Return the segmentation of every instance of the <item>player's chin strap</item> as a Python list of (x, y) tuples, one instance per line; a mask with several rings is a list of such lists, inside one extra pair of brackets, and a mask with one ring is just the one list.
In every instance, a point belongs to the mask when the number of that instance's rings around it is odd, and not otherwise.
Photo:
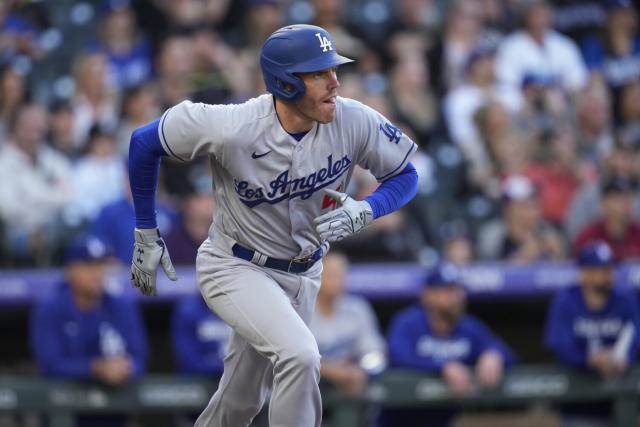
[(315, 218), (314, 222), (318, 233), (321, 239), (330, 242), (339, 241), (349, 236), (357, 233), (373, 221), (373, 213), (371, 205), (366, 201), (357, 201), (345, 194), (331, 189), (324, 189), (325, 194), (336, 201), (338, 205), (337, 209)]

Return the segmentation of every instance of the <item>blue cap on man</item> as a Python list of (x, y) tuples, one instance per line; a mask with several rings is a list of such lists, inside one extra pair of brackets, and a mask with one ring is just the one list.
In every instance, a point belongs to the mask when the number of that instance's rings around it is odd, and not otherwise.
[(81, 234), (73, 239), (66, 248), (65, 255), (65, 264), (82, 263), (89, 263), (101, 261), (105, 261), (112, 256), (109, 246), (106, 243), (96, 236), (87, 234)]
[(590, 243), (581, 250), (578, 256), (577, 262), (580, 267), (610, 267), (614, 265), (614, 260), (613, 253), (609, 245), (603, 241), (595, 241)]
[(459, 268), (450, 262), (442, 262), (437, 265), (428, 271), (426, 275), (424, 284), (426, 288), (434, 288), (450, 286), (458, 286), (461, 282), (461, 276)]

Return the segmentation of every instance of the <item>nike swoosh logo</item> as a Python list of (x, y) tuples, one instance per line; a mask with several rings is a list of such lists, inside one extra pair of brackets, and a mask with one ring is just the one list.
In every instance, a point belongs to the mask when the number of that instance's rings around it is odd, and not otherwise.
[(268, 154), (273, 150), (270, 150), (266, 152), (261, 154), (256, 154), (255, 150), (254, 152), (253, 152), (251, 157), (254, 159), (257, 159), (267, 155)]

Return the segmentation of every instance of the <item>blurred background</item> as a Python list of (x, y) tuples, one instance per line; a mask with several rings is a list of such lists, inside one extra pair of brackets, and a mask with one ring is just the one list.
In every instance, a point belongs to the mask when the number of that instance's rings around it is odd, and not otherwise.
[[(180, 273), (176, 286), (161, 280), (158, 299), (143, 298), (129, 288), (127, 268), (131, 260), (134, 220), (126, 163), (131, 132), (184, 99), (208, 103), (239, 103), (265, 92), (258, 61), (261, 44), (273, 30), (290, 23), (311, 23), (329, 30), (340, 53), (357, 60), (339, 69), (340, 95), (356, 99), (380, 111), (420, 146), (412, 161), (421, 177), (418, 195), (408, 206), (375, 222), (367, 231), (333, 248), (345, 255), (337, 274), (340, 290), (369, 305), (373, 328), (379, 330), (382, 353), (388, 354), (389, 326), (398, 312), (424, 299), (425, 272), (447, 260), (460, 268), (467, 310), (481, 320), (509, 346), (519, 364), (553, 364), (558, 359), (543, 337), (549, 303), (556, 292), (582, 281), (574, 260), (595, 240), (606, 242), (611, 252), (615, 286), (630, 289), (640, 286), (640, 39), (637, 2), (626, 0), (178, 0), (1, 0), (0, 5), (0, 373), (0, 392), (5, 379), (51, 377), (94, 380), (120, 386), (145, 375), (183, 373), (217, 376), (221, 366), (198, 369), (180, 357), (180, 346), (195, 354), (201, 342), (223, 342), (228, 333), (221, 325), (201, 326), (197, 297), (194, 267), (196, 249), (206, 237), (215, 206), (207, 158), (185, 164), (163, 159), (158, 194), (158, 223)], [(127, 299), (138, 329), (130, 339), (144, 345), (136, 355), (121, 333), (100, 329), (100, 351), (131, 355), (126, 363), (59, 370), (48, 363), (75, 345), (66, 341), (58, 356), (52, 354), (56, 332), (38, 329), (56, 322), (41, 309), (64, 282), (82, 295), (114, 295)], [(0, 397), (0, 425), (42, 425), (38, 415), (24, 416)], [(348, 193), (362, 199), (378, 185), (367, 171), (357, 170)], [(186, 318), (196, 330), (193, 343), (178, 343), (172, 336)], [(149, 415), (125, 421), (139, 425), (172, 425), (185, 420), (154, 419)], [(80, 336), (84, 317), (61, 325), (68, 336)], [(552, 406), (524, 410), (551, 415), (548, 426), (560, 422)], [(105, 265), (93, 238), (112, 256)], [(364, 390), (344, 379), (356, 392)]]

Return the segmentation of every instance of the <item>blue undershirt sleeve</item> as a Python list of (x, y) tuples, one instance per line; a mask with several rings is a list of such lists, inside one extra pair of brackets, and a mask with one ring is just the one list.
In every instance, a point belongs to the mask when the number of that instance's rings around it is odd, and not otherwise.
[(137, 129), (132, 133), (129, 150), (129, 177), (136, 217), (136, 227), (148, 229), (157, 227), (155, 211), (155, 196), (158, 180), (158, 175), (161, 156), (167, 155), (161, 144), (158, 132), (159, 119)]
[(383, 181), (377, 189), (370, 195), (364, 199), (371, 205), (374, 219), (390, 213), (402, 207), (415, 197), (418, 187), (418, 176), (415, 168), (410, 161), (403, 171), (396, 175)]

